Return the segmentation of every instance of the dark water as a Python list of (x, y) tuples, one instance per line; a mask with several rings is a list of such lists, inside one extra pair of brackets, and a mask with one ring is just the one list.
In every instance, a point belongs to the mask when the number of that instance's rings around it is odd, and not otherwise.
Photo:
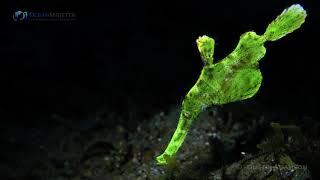
[[(5, 8), (1, 13), (1, 46), (0, 77), (2, 94), (0, 94), (1, 130), (1, 154), (0, 168), (4, 179), (93, 179), (110, 177), (121, 179), (123, 173), (132, 179), (145, 176), (155, 180), (161, 175), (173, 178), (183, 178), (182, 174), (189, 169), (186, 159), (174, 168), (187, 170), (160, 171), (153, 163), (154, 158), (164, 147), (176, 125), (179, 106), (185, 95), (197, 79), (202, 68), (202, 64), (195, 42), (198, 36), (207, 34), (216, 40), (215, 55), (216, 60), (222, 59), (233, 50), (241, 34), (252, 29), (261, 35), (268, 23), (287, 7), (294, 3), (299, 3), (304, 6), (308, 14), (305, 24), (297, 31), (278, 41), (266, 44), (267, 53), (260, 65), (264, 79), (261, 89), (255, 97), (247, 101), (215, 108), (216, 116), (210, 115), (210, 108), (203, 117), (216, 117), (207, 125), (219, 127), (218, 116), (222, 121), (221, 128), (216, 130), (196, 125), (200, 135), (200, 128), (204, 134), (216, 133), (222, 136), (217, 140), (208, 136), (209, 150), (222, 143), (225, 149), (201, 152), (187, 147), (185, 157), (194, 157), (193, 153), (205, 155), (191, 164), (195, 173), (206, 174), (205, 178), (213, 176), (215, 171), (228, 164), (237, 163), (242, 159), (241, 152), (245, 151), (255, 155), (260, 151), (255, 146), (262, 142), (272, 131), (270, 122), (300, 127), (303, 137), (309, 141), (299, 141), (296, 151), (284, 151), (297, 164), (307, 165), (313, 177), (319, 177), (316, 161), (319, 156), (319, 124), (318, 105), (319, 98), (318, 77), (318, 50), (317, 41), (320, 21), (319, 6), (316, 1), (250, 1), (242, 2), (224, 1), (202, 1), (178, 3), (150, 2), (76, 2), (44, 1), (40, 3), (22, 2), (7, 2)], [(77, 16), (72, 20), (53, 20), (15, 22), (12, 15), (18, 10), (25, 12), (47, 12), (73, 13)], [(199, 149), (206, 140), (197, 140)], [(308, 149), (301, 149), (303, 143), (308, 143)], [(141, 170), (140, 175), (130, 173)], [(292, 135), (288, 135), (284, 132), (287, 141)], [(136, 129), (142, 125), (141, 133)], [(211, 157), (209, 153), (218, 155)], [(159, 127), (153, 123), (160, 123)], [(197, 176), (190, 179), (201, 178)]]

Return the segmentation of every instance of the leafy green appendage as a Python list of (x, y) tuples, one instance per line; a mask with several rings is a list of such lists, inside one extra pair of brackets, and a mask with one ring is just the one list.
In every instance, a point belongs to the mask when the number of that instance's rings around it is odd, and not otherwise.
[(266, 52), (264, 45), (265, 41), (275, 41), (299, 28), (304, 23), (306, 16), (306, 11), (299, 5), (293, 5), (286, 9), (273, 21), (269, 25), (265, 33), (261, 36), (252, 31), (244, 33), (241, 37), (235, 49), (226, 57), (217, 63), (213, 63), (214, 40), (208, 36), (204, 36), (197, 38), (197, 44), (204, 66), (200, 75), (196, 83), (190, 90), (183, 101), (182, 108), (177, 127), (169, 144), (164, 152), (156, 158), (158, 165), (168, 165), (182, 144), (187, 134), (193, 120), (197, 119), (200, 112), (206, 107), (214, 105), (220, 105), (250, 98), (256, 94), (260, 87), (262, 80), (262, 75), (258, 66), (258, 61), (263, 58)]

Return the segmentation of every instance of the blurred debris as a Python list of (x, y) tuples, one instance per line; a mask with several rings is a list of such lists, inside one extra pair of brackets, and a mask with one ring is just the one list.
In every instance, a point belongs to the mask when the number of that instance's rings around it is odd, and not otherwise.
[[(262, 150), (255, 155), (250, 156), (245, 158), (226, 167), (213, 172), (210, 177), (210, 179), (298, 179), (311, 179), (311, 174), (307, 166), (308, 165), (299, 165), (293, 162), (289, 154), (290, 145), (287, 143), (292, 143), (292, 142), (303, 138), (299, 128), (296, 126), (291, 125), (287, 126), (280, 125), (279, 123), (270, 123), (271, 129), (266, 140), (256, 146)], [(287, 131), (287, 136), (282, 132)], [(288, 137), (287, 139), (284, 137)]]

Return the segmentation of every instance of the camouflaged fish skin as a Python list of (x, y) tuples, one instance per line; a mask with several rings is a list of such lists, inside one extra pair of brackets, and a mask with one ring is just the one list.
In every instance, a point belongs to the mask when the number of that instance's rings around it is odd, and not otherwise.
[(170, 163), (181, 146), (188, 133), (191, 123), (196, 120), (200, 112), (209, 106), (226, 104), (232, 102), (239, 101), (250, 98), (257, 93), (261, 85), (263, 78), (258, 66), (259, 61), (263, 58), (266, 53), (266, 49), (263, 44), (267, 41), (274, 41), (279, 39), (299, 28), (304, 22), (307, 15), (305, 10), (300, 5), (296, 4), (286, 9), (273, 21), (267, 27), (266, 32), (262, 35), (258, 35), (252, 31), (242, 34), (236, 48), (225, 58), (215, 63), (213, 57), (215, 40), (207, 36), (202, 36), (197, 39), (197, 44), (204, 66), (196, 83), (190, 90), (183, 101), (180, 115), (177, 127), (165, 151), (156, 158), (158, 165), (166, 165)]

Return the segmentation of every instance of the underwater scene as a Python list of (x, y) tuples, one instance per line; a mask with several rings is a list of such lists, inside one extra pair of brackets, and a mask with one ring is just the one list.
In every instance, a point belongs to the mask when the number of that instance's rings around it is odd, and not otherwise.
[(0, 76), (1, 83), (0, 104), (0, 142), (0, 180), (171, 180), (270, 179), (290, 179), (297, 180), (320, 179), (320, 169), (319, 70), (320, 3), (316, 1), (278, 1), (274, 0), (250, 1), (227, 1), (162, 2), (60, 1), (47, 1), (38, 2), (6, 2), (1, 17), (1, 47)]

